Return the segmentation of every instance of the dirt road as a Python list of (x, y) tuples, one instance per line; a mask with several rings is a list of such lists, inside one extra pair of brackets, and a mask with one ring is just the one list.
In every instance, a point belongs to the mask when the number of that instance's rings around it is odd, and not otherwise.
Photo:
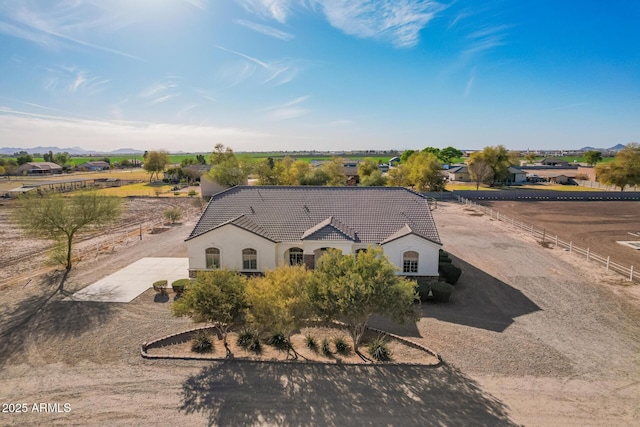
[[(189, 327), (189, 321), (171, 317), (167, 303), (154, 303), (151, 289), (129, 304), (66, 303), (57, 295), (47, 301), (52, 285), (41, 283), (4, 290), (0, 315), (0, 403), (27, 403), (28, 413), (0, 413), (0, 425), (417, 425), (636, 425), (640, 417), (640, 304), (636, 287), (626, 288), (623, 280), (570, 258), (568, 254), (543, 247), (489, 219), (455, 204), (441, 203), (434, 214), (444, 246), (464, 272), (450, 303), (423, 305), (423, 317), (416, 327), (401, 327), (376, 318), (375, 323), (420, 342), (440, 353), (447, 363), (437, 368), (298, 365), (144, 361), (139, 355), (140, 342)], [(193, 224), (188, 222), (164, 233), (146, 236), (142, 242), (77, 266), (66, 288), (76, 290), (144, 256), (186, 256), (183, 241)], [(71, 412), (41, 413), (31, 411), (33, 403), (69, 403)]]

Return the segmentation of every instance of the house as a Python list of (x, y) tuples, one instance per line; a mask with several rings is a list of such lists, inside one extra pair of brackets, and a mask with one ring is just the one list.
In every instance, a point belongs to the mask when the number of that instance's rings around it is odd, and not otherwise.
[(563, 160), (558, 159), (554, 158), (545, 158), (534, 164), (544, 166), (565, 167), (569, 167), (569, 163)]
[(83, 170), (96, 171), (109, 170), (111, 166), (108, 162), (102, 161), (90, 161), (81, 164), (77, 166), (77, 169)]
[(398, 274), (415, 278), (423, 277), (437, 281), (440, 241), (427, 198), (419, 193), (400, 187), (237, 186), (213, 195), (201, 217), (186, 241), (189, 259), (189, 275), (194, 278), (198, 271), (227, 267), (248, 274), (260, 274), (284, 264), (304, 264), (312, 270), (326, 249), (335, 248), (346, 254), (364, 250), (369, 246), (380, 247), (398, 269)]
[(471, 180), (470, 174), (467, 165), (459, 165), (457, 166), (453, 166), (448, 169), (447, 173), (449, 181), (456, 182), (470, 182)]
[(527, 173), (524, 171), (516, 167), (512, 166), (508, 168), (509, 176), (509, 177), (508, 181), (512, 183), (523, 183), (527, 181)]
[(16, 171), (18, 174), (25, 175), (33, 175), (56, 174), (61, 174), (63, 170), (61, 166), (55, 163), (49, 162), (27, 162), (17, 168)]

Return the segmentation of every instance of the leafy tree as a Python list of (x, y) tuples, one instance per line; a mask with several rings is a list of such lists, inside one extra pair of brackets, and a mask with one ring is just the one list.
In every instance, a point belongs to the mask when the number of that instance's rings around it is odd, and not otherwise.
[(487, 184), (491, 184), (494, 179), (494, 173), (487, 161), (482, 156), (481, 152), (475, 152), (471, 154), (468, 166), (469, 173), (472, 181), (476, 183), (476, 190), (478, 190), (481, 183)]
[(434, 153), (425, 150), (421, 152), (412, 155), (404, 166), (408, 169), (408, 179), (415, 187), (417, 191), (444, 191), (445, 179), (441, 172), (442, 166)]
[(233, 155), (215, 164), (208, 173), (208, 176), (213, 180), (223, 186), (228, 187), (245, 184), (247, 180), (249, 169), (248, 165), (239, 162), (235, 155)]
[(198, 164), (197, 160), (195, 158), (189, 157), (181, 160), (180, 165), (182, 167), (188, 166), (190, 165), (194, 165)]
[(310, 316), (311, 310), (307, 293), (308, 284), (312, 274), (303, 266), (290, 266), (286, 265), (267, 272), (264, 277), (257, 277), (249, 280), (246, 290), (247, 306), (247, 320), (255, 326), (260, 332), (281, 333), (286, 337), (288, 344), (288, 358), (291, 354), (296, 359), (299, 354), (291, 347), (290, 338), (294, 331), (300, 328)]
[(508, 150), (502, 145), (496, 146), (487, 146), (480, 152), (473, 153), (476, 159), (482, 158), (491, 169), (493, 173), (491, 180), (491, 185), (496, 182), (505, 181), (509, 176), (509, 167), (512, 165)]
[(414, 283), (396, 274), (395, 268), (383, 253), (382, 249), (369, 247), (365, 252), (344, 255), (338, 250), (331, 249), (319, 260), (309, 283), (309, 300), (319, 316), (328, 320), (337, 320), (344, 323), (353, 341), (354, 351), (363, 358), (365, 357), (357, 350), (371, 315), (375, 313), (388, 316), (399, 322), (419, 320), (412, 304), (418, 299)]
[(44, 154), (43, 157), (44, 161), (47, 162), (54, 162), (54, 156), (52, 151), (48, 151), (50, 152)]
[(536, 157), (535, 153), (531, 152), (530, 152), (525, 155), (525, 159), (530, 163), (533, 163), (535, 161)]
[(331, 178), (327, 172), (321, 167), (315, 167), (304, 176), (300, 180), (300, 185), (314, 186), (318, 186), (327, 185)]
[(235, 155), (230, 147), (226, 147), (221, 143), (215, 145), (214, 149), (209, 159), (210, 164), (217, 165), (222, 163), (230, 159), (235, 157)]
[(585, 160), (589, 166), (593, 166), (597, 163), (602, 161), (603, 159), (602, 154), (600, 151), (590, 150), (592, 151), (587, 151), (584, 155)]
[(126, 168), (133, 167), (133, 163), (129, 160), (128, 159), (123, 159), (120, 163), (120, 165), (122, 168)]
[(4, 167), (2, 166), (0, 166), (0, 175), (4, 175), (6, 172)]
[(365, 159), (357, 164), (357, 171), (360, 179), (367, 177), (373, 173), (379, 170), (377, 163), (370, 159)]
[[(302, 160), (297, 160), (293, 161), (292, 157), (286, 158), (286, 156), (282, 163), (286, 168), (286, 177), (284, 181), (285, 185), (306, 185), (302, 183), (304, 182), (306, 176), (311, 173), (311, 168), (310, 164)], [(290, 166), (286, 167), (287, 163)]]
[(450, 146), (440, 150), (438, 157), (440, 161), (445, 164), (451, 164), (455, 160), (461, 158), (463, 154), (462, 151)]
[(326, 185), (333, 186), (344, 186), (346, 183), (346, 176), (344, 170), (344, 164), (343, 159), (337, 156), (333, 156), (331, 160), (324, 162), (321, 166), (317, 167), (327, 174), (328, 178)]
[(400, 157), (400, 163), (406, 163), (406, 162), (411, 155), (417, 151), (413, 150), (405, 150)]
[(61, 166), (63, 166), (69, 161), (70, 157), (69, 153), (65, 152), (58, 152), (60, 153), (56, 153), (53, 157), (53, 162)]
[(393, 168), (389, 168), (387, 184), (391, 186), (398, 186), (403, 187), (411, 185), (409, 178), (409, 170), (406, 163), (402, 163), (397, 167)]
[(274, 160), (270, 157), (263, 160), (254, 165), (254, 172), (258, 177), (258, 181), (259, 185), (280, 185), (283, 178), (281, 172), (281, 167), (276, 168)]
[(33, 156), (24, 151), (20, 151), (16, 156), (15, 155), (18, 166), (20, 166), (26, 163), (33, 162)]
[(383, 176), (382, 172), (379, 170), (374, 170), (371, 174), (366, 176), (360, 180), (360, 186), (385, 186), (387, 183), (387, 177)]
[(166, 167), (169, 163), (169, 159), (167, 151), (151, 151), (149, 152), (145, 152), (146, 156), (143, 168), (150, 174), (150, 183), (152, 180), (155, 173), (157, 179), (159, 179), (159, 173), (164, 171)]
[(121, 213), (121, 199), (115, 197), (101, 196), (94, 192), (82, 192), (70, 197), (64, 197), (58, 194), (53, 194), (45, 197), (29, 196), (21, 197), (16, 217), (17, 222), (28, 234), (53, 240), (64, 245), (62, 263), (65, 267), (67, 272), (72, 268), (72, 247), (74, 239), (81, 234), (104, 226), (117, 220)]
[(211, 322), (222, 336), (227, 358), (234, 357), (227, 343), (228, 332), (231, 328), (242, 321), (246, 307), (246, 297), (245, 292), (247, 281), (246, 277), (237, 272), (224, 269), (212, 271), (199, 272), (195, 280), (186, 289), (179, 300), (173, 303), (172, 308), (173, 314), (178, 317), (190, 317), (196, 322)]
[(596, 174), (599, 182), (609, 185), (614, 185), (620, 187), (622, 192), (627, 185), (640, 185), (640, 144), (636, 143), (631, 143), (617, 153), (614, 160), (606, 164), (601, 164), (596, 167)]
[(205, 165), (206, 164), (206, 160), (204, 156), (205, 155), (199, 154), (197, 156), (196, 154), (196, 159), (197, 163), (201, 165)]

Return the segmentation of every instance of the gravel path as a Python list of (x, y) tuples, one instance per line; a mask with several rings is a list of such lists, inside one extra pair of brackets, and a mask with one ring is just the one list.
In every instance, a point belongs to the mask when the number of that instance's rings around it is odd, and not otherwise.
[[(640, 393), (640, 304), (636, 286), (628, 287), (617, 276), (609, 276), (561, 251), (544, 248), (526, 236), (453, 203), (440, 203), (434, 214), (444, 246), (464, 271), (450, 304), (425, 304), (422, 308), (424, 315), (416, 327), (400, 327), (376, 318), (376, 323), (417, 340), (443, 355), (446, 364), (437, 368), (398, 367), (284, 366), (276, 364), (176, 362), (146, 361), (139, 356), (140, 342), (187, 328), (191, 322), (171, 317), (167, 303), (154, 303), (152, 289), (128, 304), (68, 303), (55, 295), (33, 316), (54, 288), (45, 281), (4, 289), (0, 317), (0, 403), (68, 403), (72, 405), (69, 413), (0, 414), (0, 425), (149, 425), (493, 425), (637, 425), (640, 415), (637, 404)], [(183, 242), (193, 223), (191, 218), (185, 224), (85, 262), (72, 272), (65, 288), (75, 291), (144, 256), (186, 256)]]

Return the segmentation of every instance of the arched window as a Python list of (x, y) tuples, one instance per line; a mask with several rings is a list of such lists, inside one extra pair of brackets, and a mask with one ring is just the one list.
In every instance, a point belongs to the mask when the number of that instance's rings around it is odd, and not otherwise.
[(413, 251), (408, 251), (403, 254), (403, 273), (418, 273), (418, 262), (419, 256), (417, 252)]
[(257, 270), (257, 250), (249, 248), (242, 251), (243, 265), (243, 270)]
[(292, 265), (302, 265), (304, 261), (303, 254), (303, 249), (299, 248), (290, 248), (288, 252), (289, 254), (289, 264)]
[(220, 268), (220, 250), (217, 248), (208, 248), (205, 250), (206, 266), (207, 269), (216, 269)]

